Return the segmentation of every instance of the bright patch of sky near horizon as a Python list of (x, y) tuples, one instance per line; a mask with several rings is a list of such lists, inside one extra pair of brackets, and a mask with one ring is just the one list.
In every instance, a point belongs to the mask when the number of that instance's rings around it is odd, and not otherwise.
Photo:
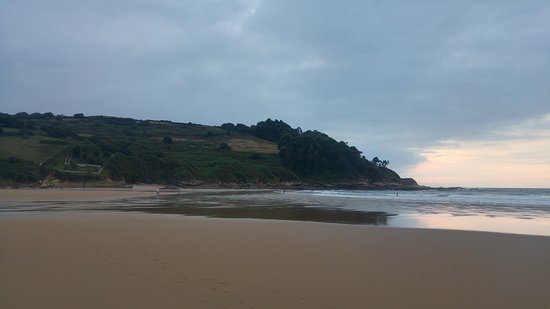
[(550, 188), (550, 114), (539, 119), (533, 120), (509, 128), (505, 131), (495, 132), (495, 137), (489, 137), (476, 140), (447, 140), (439, 143), (439, 145), (417, 150), (425, 160), (409, 169), (408, 173), (424, 184), (434, 186), (462, 186), (466, 184), (471, 187), (510, 187), (511, 182), (516, 187), (534, 188), (539, 187)]
[(357, 147), (369, 158), (376, 156), (390, 161), (390, 166), (404, 177), (411, 176), (426, 185), (506, 187), (550, 187), (549, 170), (550, 58), (550, 2), (542, 0), (510, 1), (364, 1), (354, 0), (334, 1), (214, 0), (192, 1), (155, 0), (68, 1), (64, 0), (5, 0), (0, 3), (0, 111), (14, 113), (21, 111), (38, 112), (101, 114), (146, 119), (162, 119), (218, 125), (225, 122), (252, 124), (269, 117), (280, 119), (304, 129), (317, 129)]

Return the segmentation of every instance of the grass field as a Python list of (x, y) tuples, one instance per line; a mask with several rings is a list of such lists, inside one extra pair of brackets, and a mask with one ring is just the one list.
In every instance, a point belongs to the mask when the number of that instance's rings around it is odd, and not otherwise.
[(25, 160), (32, 161), (38, 164), (50, 157), (62, 151), (71, 147), (72, 143), (68, 141), (59, 140), (59, 144), (54, 144), (47, 142), (53, 140), (43, 136), (32, 136), (23, 138), (16, 136), (0, 136), (0, 157), (5, 158), (12, 156), (20, 158)]

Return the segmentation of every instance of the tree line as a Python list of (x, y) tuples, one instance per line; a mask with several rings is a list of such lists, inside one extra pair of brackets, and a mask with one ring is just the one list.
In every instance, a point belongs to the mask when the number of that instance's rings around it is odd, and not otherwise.
[(396, 173), (387, 168), (389, 161), (374, 157), (372, 161), (365, 158), (357, 148), (341, 141), (339, 142), (319, 131), (310, 131), (302, 132), (301, 127), (293, 128), (282, 120), (273, 120), (269, 118), (250, 127), (240, 124), (236, 125), (229, 123), (224, 124), (220, 127), (229, 133), (233, 132), (248, 133), (260, 138), (276, 142), (284, 165), (303, 178), (325, 181), (335, 181), (364, 180), (375, 181), (396, 180), (400, 179)]

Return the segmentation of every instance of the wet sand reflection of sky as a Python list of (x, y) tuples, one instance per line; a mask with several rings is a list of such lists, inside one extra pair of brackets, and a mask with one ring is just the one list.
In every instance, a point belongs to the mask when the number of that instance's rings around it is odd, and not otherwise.
[(425, 228), (438, 229), (466, 230), (522, 234), (541, 235), (550, 236), (550, 219), (546, 218), (536, 218), (500, 217), (494, 216), (472, 215), (466, 215), (458, 216), (450, 214), (402, 214), (392, 218), (390, 225), (397, 227)]

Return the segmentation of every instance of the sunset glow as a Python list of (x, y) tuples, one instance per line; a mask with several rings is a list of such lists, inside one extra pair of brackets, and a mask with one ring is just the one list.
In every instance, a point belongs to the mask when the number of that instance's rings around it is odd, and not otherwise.
[(550, 139), (536, 139), (533, 140), (481, 141), (446, 141), (439, 146), (426, 149), (422, 154), (427, 160), (413, 167), (408, 173), (424, 185), (437, 186), (503, 187), (550, 187), (550, 159), (548, 155), (550, 151)]
[(515, 187), (546, 188), (550, 187), (550, 115), (543, 116), (506, 127), (499, 131), (494, 133), (492, 138), (471, 141), (465, 140), (448, 140), (440, 143), (440, 145), (420, 150), (417, 152), (426, 159), (409, 170), (408, 174), (415, 178), (422, 184), (433, 186), (505, 187)]

